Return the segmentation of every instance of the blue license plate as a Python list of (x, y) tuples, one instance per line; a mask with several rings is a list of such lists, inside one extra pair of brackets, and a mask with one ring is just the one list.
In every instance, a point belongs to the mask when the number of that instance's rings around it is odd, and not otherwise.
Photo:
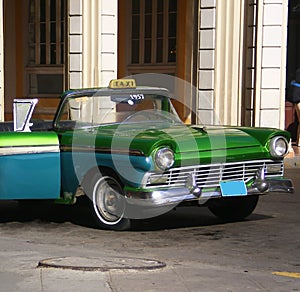
[(245, 184), (244, 181), (227, 181), (225, 182), (220, 182), (220, 185), (222, 196), (226, 197), (235, 196), (243, 196), (247, 195), (247, 189)]

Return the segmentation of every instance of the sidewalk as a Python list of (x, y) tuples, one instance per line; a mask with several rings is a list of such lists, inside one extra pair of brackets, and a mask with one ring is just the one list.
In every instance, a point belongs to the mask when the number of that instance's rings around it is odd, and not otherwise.
[(296, 168), (300, 167), (300, 147), (295, 146), (293, 145), (289, 153), (286, 157), (284, 161), (284, 164), (286, 168)]

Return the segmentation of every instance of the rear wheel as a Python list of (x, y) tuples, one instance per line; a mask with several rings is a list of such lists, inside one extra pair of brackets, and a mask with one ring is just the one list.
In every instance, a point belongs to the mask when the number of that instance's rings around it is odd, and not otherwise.
[(125, 199), (123, 191), (121, 184), (115, 177), (111, 175), (101, 174), (100, 172), (96, 172), (88, 183), (87, 189), (87, 193), (91, 201), (92, 209), (96, 224), (102, 228), (116, 230), (124, 230), (129, 229), (131, 224), (130, 219), (124, 217), (126, 205)]
[(257, 195), (241, 197), (236, 197), (217, 199), (211, 202), (208, 207), (211, 212), (216, 216), (226, 221), (234, 221), (241, 220), (249, 216), (253, 212), (257, 205), (259, 199)]

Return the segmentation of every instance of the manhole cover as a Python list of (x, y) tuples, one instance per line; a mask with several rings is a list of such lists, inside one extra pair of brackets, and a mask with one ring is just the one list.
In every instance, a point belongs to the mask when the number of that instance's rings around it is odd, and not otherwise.
[(148, 270), (159, 269), (165, 267), (166, 265), (165, 263), (157, 260), (140, 258), (122, 257), (101, 257), (97, 258), (85, 257), (60, 257), (56, 258), (51, 258), (42, 260), (38, 262), (38, 267), (48, 267), (66, 269), (80, 270), (89, 271), (93, 271), (98, 270), (98, 271), (121, 270)]

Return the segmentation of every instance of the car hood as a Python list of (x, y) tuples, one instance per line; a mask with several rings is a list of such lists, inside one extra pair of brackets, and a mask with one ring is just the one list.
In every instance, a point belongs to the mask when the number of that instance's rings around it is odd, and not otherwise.
[[(139, 155), (150, 156), (155, 149), (162, 147), (168, 147), (172, 148), (175, 154), (176, 160), (186, 160), (195, 163), (195, 159), (201, 159), (201, 162), (209, 163), (214, 159), (225, 159), (229, 161), (265, 158), (270, 157), (267, 143), (272, 136), (279, 135), (285, 136), (288, 140), (288, 133), (284, 131), (267, 128), (225, 127), (208, 127), (180, 125), (151, 126), (147, 125), (138, 125), (122, 124), (120, 125), (112, 125), (90, 130), (79, 131), (76, 144), (89, 144), (93, 143), (98, 149), (111, 149), (112, 152), (119, 153), (126, 151)], [(75, 143), (70, 141), (66, 143)]]
[[(220, 160), (232, 161), (250, 159), (256, 159), (269, 157), (269, 152), (265, 145), (270, 137), (274, 135), (274, 130), (270, 130), (264, 129), (260, 131), (253, 132), (249, 129), (224, 127), (209, 127), (205, 128), (197, 126), (184, 126), (186, 125), (157, 130), (148, 130), (139, 134), (132, 140), (131, 147), (137, 149), (142, 149), (147, 156), (156, 148), (166, 146), (172, 148), (176, 154), (178, 159), (182, 161), (186, 160), (187, 164), (194, 163), (198, 160), (204, 163), (220, 162)], [(150, 146), (146, 141), (152, 142), (152, 147), (145, 148), (144, 145)]]
[(208, 127), (180, 125), (166, 125), (162, 126), (140, 125), (120, 124), (122, 125), (112, 125), (92, 130), (82, 132), (80, 141), (84, 143), (84, 136), (88, 136), (89, 141), (92, 139), (95, 146), (102, 148), (110, 148), (115, 152), (127, 150), (135, 150), (141, 154), (149, 157), (153, 151), (160, 147), (170, 147), (178, 156), (188, 155), (193, 158), (202, 156), (202, 158), (214, 156), (217, 157), (227, 157), (234, 156), (249, 157), (249, 155), (257, 158), (270, 156), (267, 147), (267, 143), (270, 138), (276, 135), (280, 135), (284, 136), (288, 139), (288, 132), (279, 130), (267, 128), (227, 127)]

